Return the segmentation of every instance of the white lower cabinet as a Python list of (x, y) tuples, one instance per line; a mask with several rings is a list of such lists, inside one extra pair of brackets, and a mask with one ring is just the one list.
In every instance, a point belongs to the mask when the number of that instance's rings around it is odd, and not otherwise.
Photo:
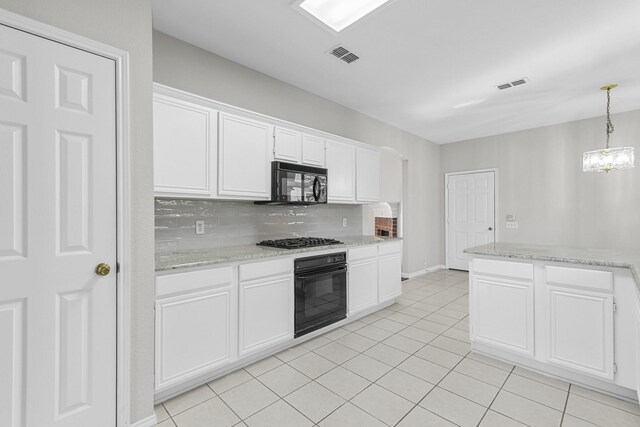
[(482, 342), (513, 352), (533, 356), (534, 352), (534, 291), (533, 282), (519, 279), (496, 277), (477, 276), (473, 278), (471, 292), (473, 316), (472, 335), (475, 341)]
[(369, 247), (359, 248), (349, 250), (348, 254), (349, 258), (348, 277), (348, 308), (349, 316), (374, 306), (378, 303), (378, 272), (377, 245)]
[(379, 302), (384, 302), (397, 297), (401, 295), (402, 291), (401, 278), (402, 274), (401, 269), (402, 259), (402, 246), (401, 242), (379, 244), (378, 273), (379, 286), (378, 293), (378, 298)]
[[(155, 396), (171, 396), (177, 391), (184, 391), (185, 386), (207, 381), (233, 363), (241, 364), (245, 360), (249, 360), (259, 352), (275, 351), (294, 342), (294, 328), (295, 308), (293, 257), (236, 265), (234, 264), (197, 271), (161, 274), (156, 277), (155, 324)], [(383, 290), (386, 301), (400, 294), (400, 254), (401, 244), (378, 244), (349, 249), (349, 311), (352, 313), (375, 307), (378, 303), (378, 293)], [(378, 258), (379, 247), (383, 256)]]
[(613, 340), (613, 295), (591, 291), (552, 287), (548, 287), (549, 352), (548, 357), (549, 362), (586, 374), (607, 379), (614, 379)]
[(226, 268), (162, 276), (156, 279), (157, 293), (159, 297), (156, 301), (155, 386), (157, 392), (205, 374), (234, 361), (236, 357), (236, 349), (237, 289), (233, 282), (232, 269)]
[(239, 354), (243, 356), (260, 350), (283, 341), (293, 338), (294, 326), (294, 297), (292, 259), (288, 259), (240, 265), (239, 301)]

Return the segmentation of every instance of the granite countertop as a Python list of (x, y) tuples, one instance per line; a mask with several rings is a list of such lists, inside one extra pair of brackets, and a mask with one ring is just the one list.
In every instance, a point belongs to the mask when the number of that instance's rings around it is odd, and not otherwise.
[(640, 287), (640, 250), (612, 250), (598, 249), (576, 248), (557, 246), (529, 245), (497, 242), (492, 244), (483, 245), (466, 249), (464, 252), (470, 254), (503, 257), (530, 260), (535, 260), (610, 267), (629, 268), (638, 286)]
[(185, 252), (160, 254), (156, 254), (155, 258), (156, 264), (156, 272), (198, 267), (235, 262), (252, 260), (304, 253), (321, 251), (331, 249), (338, 250), (367, 245), (402, 240), (398, 238), (369, 236), (350, 236), (337, 238), (344, 244), (338, 244), (296, 249), (283, 249), (252, 245), (233, 246)]

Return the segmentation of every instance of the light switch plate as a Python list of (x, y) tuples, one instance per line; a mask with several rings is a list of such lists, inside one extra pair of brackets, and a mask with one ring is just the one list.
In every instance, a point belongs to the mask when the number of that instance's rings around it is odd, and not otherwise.
[(195, 234), (197, 235), (201, 235), (205, 233), (205, 221), (201, 220), (197, 220), (199, 221), (195, 221)]
[(507, 221), (506, 224), (506, 228), (516, 229), (520, 227), (519, 226), (517, 221)]
[(343, 227), (347, 227), (347, 218), (345, 217), (343, 217), (342, 221), (342, 225)]
[(514, 214), (507, 214), (506, 217), (506, 221), (508, 222), (512, 222), (516, 221), (516, 215)]

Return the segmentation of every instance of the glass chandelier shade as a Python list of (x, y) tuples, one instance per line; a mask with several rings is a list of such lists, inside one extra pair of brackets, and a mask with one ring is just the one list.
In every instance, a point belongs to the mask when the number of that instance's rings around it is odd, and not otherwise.
[(610, 136), (614, 129), (613, 125), (610, 118), (610, 90), (618, 86), (613, 84), (600, 88), (607, 91), (607, 111), (606, 134), (606, 148), (585, 152), (583, 155), (583, 172), (603, 172), (607, 173), (611, 170), (630, 169), (635, 166), (634, 147), (624, 147), (610, 148), (609, 143)]

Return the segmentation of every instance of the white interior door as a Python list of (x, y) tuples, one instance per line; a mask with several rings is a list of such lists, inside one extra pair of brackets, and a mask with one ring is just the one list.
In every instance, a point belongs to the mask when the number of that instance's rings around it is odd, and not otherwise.
[(463, 251), (467, 248), (495, 242), (495, 175), (494, 171), (475, 173), (465, 173), (453, 175), (448, 175), (447, 186), (448, 204), (447, 229), (447, 268), (465, 270), (469, 269), (467, 256)]
[[(111, 60), (14, 29), (0, 25), (0, 377), (0, 425), (13, 427), (114, 426), (116, 413), (116, 198), (115, 63)], [(113, 269), (106, 277), (97, 275), (95, 266), (107, 262)]]

